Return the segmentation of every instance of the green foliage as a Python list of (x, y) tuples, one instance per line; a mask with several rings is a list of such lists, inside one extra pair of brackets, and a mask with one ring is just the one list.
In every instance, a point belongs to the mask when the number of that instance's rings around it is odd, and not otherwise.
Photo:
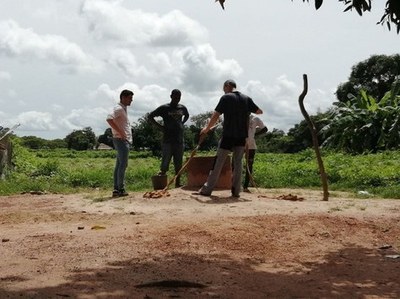
[(353, 153), (376, 152), (380, 150), (391, 150), (400, 148), (400, 81), (396, 81), (391, 88), (379, 102), (362, 89), (357, 97), (350, 94), (347, 101), (334, 103), (336, 108), (332, 109), (332, 114), (329, 123), (321, 131), (325, 138), (324, 147), (345, 151)]
[(396, 54), (394, 55), (374, 55), (367, 59), (353, 66), (348, 81), (339, 85), (336, 92), (337, 99), (341, 102), (347, 102), (349, 94), (355, 95), (360, 93), (362, 89), (371, 96), (379, 101), (391, 88), (393, 84), (400, 75), (400, 54)]
[(46, 140), (45, 139), (34, 136), (23, 136), (25, 137), (21, 137), (21, 144), (25, 147), (32, 149), (39, 149), (43, 148), (46, 142)]
[(274, 129), (271, 131), (266, 133), (265, 137), (256, 138), (257, 146), (257, 151), (261, 153), (285, 153), (289, 152), (290, 148), (290, 144), (293, 142), (293, 138), (285, 134), (283, 130)]
[[(214, 111), (209, 111), (204, 113), (203, 113), (192, 116), (190, 120), (191, 120), (192, 124), (189, 129), (189, 130), (194, 138), (193, 144), (191, 148), (194, 148), (198, 144), (200, 135), (200, 131), (206, 126)], [(208, 151), (216, 148), (221, 135), (222, 135), (222, 128), (219, 126), (217, 126), (206, 135), (200, 146), (200, 150)]]
[[(115, 150), (101, 151), (73, 151), (64, 149), (54, 150), (28, 150), (16, 141), (14, 155), (14, 171), (7, 175), (5, 180), (0, 181), (0, 195), (7, 195), (21, 192), (40, 191), (70, 193), (90, 190), (96, 188), (109, 191), (112, 189), (113, 171), (115, 163)], [(400, 151), (386, 151), (374, 154), (352, 155), (341, 153), (327, 152), (323, 153), (324, 162), (331, 190), (344, 190), (356, 192), (361, 190), (384, 197), (400, 198)], [(320, 188), (320, 180), (314, 150), (308, 149), (297, 154), (256, 153), (254, 168), (254, 177), (258, 187), (269, 188)], [(134, 191), (143, 191), (152, 189), (151, 177), (158, 172), (160, 160), (149, 151), (131, 151), (126, 176), (127, 189)], [(214, 152), (198, 152), (198, 155), (214, 155)]]
[(99, 136), (97, 142), (98, 140), (98, 144), (102, 143), (109, 146), (109, 147), (114, 148), (114, 146), (112, 138), (112, 130), (111, 128), (107, 128), (104, 133), (104, 134)]
[(142, 117), (138, 119), (138, 122), (133, 125), (132, 129), (134, 133), (133, 146), (135, 150), (151, 150), (154, 156), (161, 156), (162, 131), (158, 128), (150, 123), (148, 119), (149, 113)]
[(67, 147), (67, 143), (62, 139), (47, 140), (39, 137), (33, 136), (25, 136), (21, 137), (15, 137), (20, 139), (20, 143), (25, 147), (31, 149), (48, 149), (65, 148)]
[(93, 149), (96, 144), (96, 137), (94, 133), (90, 127), (87, 127), (82, 130), (75, 130), (71, 133), (66, 136), (65, 139), (68, 149), (83, 150)]
[[(381, 153), (355, 156), (342, 153), (338, 153), (326, 152), (324, 156), (324, 163), (328, 177), (330, 189), (335, 190), (347, 190), (356, 192), (361, 190), (365, 190), (372, 194), (378, 194), (385, 197), (400, 198), (400, 151), (386, 151)], [(320, 187), (320, 179), (314, 152), (310, 149), (296, 154), (257, 154), (254, 166), (254, 178), (260, 187), (271, 188), (285, 188), (290, 187), (315, 188)]]
[[(287, 134), (291, 139), (287, 153), (295, 153), (313, 147), (313, 143), (310, 129), (306, 121), (302, 120), (299, 124), (296, 124), (293, 128), (289, 129)], [(316, 115), (310, 116), (311, 120), (312, 120), (317, 131), (318, 132), (329, 123), (328, 117), (330, 113), (326, 112), (327, 113), (317, 113)], [(322, 144), (324, 140), (323, 135), (319, 134), (318, 137), (318, 143)]]
[[(154, 156), (161, 157), (162, 131), (157, 127), (148, 121), (148, 113), (136, 122), (132, 128), (134, 133), (133, 148), (138, 151), (145, 150), (150, 150)], [(184, 130), (185, 150), (191, 150), (195, 148), (199, 140), (199, 132), (204, 126), (208, 118), (211, 116), (212, 112), (209, 112), (192, 116), (191, 120), (193, 124), (189, 126), (184, 125)], [(201, 150), (211, 150), (217, 146), (221, 129), (217, 129), (210, 132), (207, 135), (201, 146)]]
[[(0, 195), (4, 195), (22, 192), (39, 191), (74, 193), (78, 190), (91, 188), (112, 189), (113, 172), (115, 163), (116, 152), (112, 150), (80, 151), (63, 149), (51, 150), (29, 150), (24, 147), (17, 140), (15, 147), (13, 162), (14, 162), (14, 169), (6, 178), (6, 180), (0, 181)], [(131, 151), (129, 154), (129, 163), (126, 175), (127, 184), (129, 189), (140, 190), (150, 189), (152, 187), (151, 178), (158, 170), (160, 161), (147, 151), (137, 152)]]

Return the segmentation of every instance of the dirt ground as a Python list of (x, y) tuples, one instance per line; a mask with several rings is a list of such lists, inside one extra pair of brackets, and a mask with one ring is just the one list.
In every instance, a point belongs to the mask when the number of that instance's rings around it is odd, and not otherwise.
[[(62, 195), (58, 194), (36, 195), (29, 194), (14, 196), (0, 197), (0, 298), (307, 298), (400, 298), (400, 200), (378, 199), (354, 199), (343, 193), (333, 192), (328, 202), (322, 201), (321, 191), (254, 189), (252, 194), (242, 193), (239, 199), (229, 197), (230, 192), (226, 190), (215, 191), (211, 198), (192, 194), (194, 190), (174, 189), (169, 191), (170, 196), (156, 199), (143, 198), (143, 193), (130, 193), (129, 197), (112, 199), (99, 192), (84, 194)], [(278, 198), (289, 193), (305, 199), (302, 201), (291, 201)]]

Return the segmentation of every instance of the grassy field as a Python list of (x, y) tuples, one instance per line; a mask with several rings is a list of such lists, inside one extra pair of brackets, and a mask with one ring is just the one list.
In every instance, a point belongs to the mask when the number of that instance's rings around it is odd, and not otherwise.
[[(16, 144), (14, 152), (14, 170), (6, 174), (6, 178), (0, 181), (0, 195), (9, 195), (23, 192), (40, 191), (63, 193), (86, 192), (95, 189), (111, 191), (112, 187), (112, 176), (115, 160), (115, 151), (99, 151), (46, 150), (30, 151)], [(324, 162), (329, 181), (329, 189), (354, 192), (356, 197), (360, 190), (363, 196), (375, 196), (400, 199), (400, 151), (353, 156), (340, 153), (323, 153)], [(321, 185), (317, 164), (313, 150), (307, 150), (297, 154), (281, 154), (257, 153), (254, 168), (254, 178), (258, 187), (267, 188), (302, 188), (319, 189)], [(152, 189), (151, 177), (159, 171), (160, 159), (152, 156), (150, 152), (132, 152), (130, 154), (129, 164), (126, 175), (127, 191), (143, 191)], [(214, 152), (200, 152), (199, 155), (214, 155)]]

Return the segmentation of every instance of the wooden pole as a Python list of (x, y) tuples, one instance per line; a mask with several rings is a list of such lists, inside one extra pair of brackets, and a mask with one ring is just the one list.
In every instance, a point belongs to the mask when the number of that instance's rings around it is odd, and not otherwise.
[(328, 201), (329, 194), (328, 190), (328, 186), (327, 175), (325, 171), (323, 162), (319, 147), (317, 135), (317, 131), (314, 124), (309, 115), (305, 109), (303, 102), (306, 95), (308, 91), (308, 82), (307, 75), (303, 73), (303, 91), (299, 97), (299, 103), (300, 109), (306, 121), (311, 132), (314, 150), (315, 150), (317, 160), (323, 189), (323, 200)]

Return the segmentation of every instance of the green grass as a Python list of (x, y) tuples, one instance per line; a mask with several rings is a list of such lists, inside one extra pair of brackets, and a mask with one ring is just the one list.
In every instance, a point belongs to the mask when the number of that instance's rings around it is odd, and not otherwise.
[[(350, 155), (339, 153), (323, 153), (323, 157), (325, 170), (328, 176), (329, 190), (348, 191), (356, 193), (359, 191), (366, 191), (371, 194), (386, 198), (400, 198), (400, 151), (387, 152), (364, 155)], [(321, 188), (321, 182), (317, 163), (315, 157), (313, 150), (307, 150), (300, 153), (294, 154), (256, 154), (254, 170), (254, 177), (259, 187), (270, 188)]]
[[(115, 151), (75, 151), (63, 149), (57, 150), (44, 150), (32, 151), (15, 144), (13, 161), (15, 165), (13, 171), (6, 174), (6, 178), (0, 181), (0, 196), (33, 191), (45, 191), (55, 193), (70, 193), (94, 190), (111, 190), (115, 157)], [(373, 196), (388, 198), (400, 198), (400, 151), (393, 151), (375, 154), (361, 155), (351, 155), (328, 152), (323, 154), (324, 165), (328, 176), (330, 191), (351, 191), (357, 196), (357, 191), (366, 191)], [(258, 187), (269, 188), (302, 188), (317, 189), (322, 188), (317, 164), (313, 150), (307, 150), (296, 154), (281, 154), (257, 153), (254, 166), (254, 178)], [(126, 184), (128, 191), (143, 191), (152, 189), (151, 177), (159, 171), (160, 159), (152, 156), (150, 152), (137, 152), (131, 151), (126, 175)], [(198, 155), (214, 155), (215, 152), (199, 152)], [(191, 152), (187, 152), (184, 156), (189, 156)]]

